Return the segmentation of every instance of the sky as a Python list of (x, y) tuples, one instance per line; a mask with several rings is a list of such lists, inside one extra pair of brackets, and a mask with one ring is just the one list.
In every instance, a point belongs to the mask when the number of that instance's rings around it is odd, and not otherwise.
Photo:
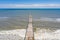
[(0, 0), (0, 8), (60, 8), (60, 0)]

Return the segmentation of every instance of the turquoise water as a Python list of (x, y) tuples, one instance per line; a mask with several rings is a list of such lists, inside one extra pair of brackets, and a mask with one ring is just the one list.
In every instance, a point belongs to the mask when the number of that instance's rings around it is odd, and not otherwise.
[(6, 9), (8, 10), (0, 10), (0, 17), (10, 17), (23, 16), (28, 16), (29, 14), (33, 14), (31, 15), (35, 18), (44, 17), (49, 17), (56, 18), (60, 18), (60, 9), (29, 9), (31, 10), (27, 9), (14, 9), (16, 10), (10, 9), (11, 10)]
[[(33, 27), (42, 27), (43, 29), (43, 27), (46, 28), (44, 27), (51, 28), (60, 28), (60, 9), (3, 9), (5, 10), (0, 10), (0, 30), (3, 29), (11, 29), (22, 28), (26, 28), (28, 23), (28, 17), (30, 13), (33, 17)], [(40, 20), (41, 20), (41, 21), (40, 22)], [(47, 22), (46, 23), (46, 21), (47, 21)], [(43, 25), (44, 26), (42, 26), (42, 25)]]

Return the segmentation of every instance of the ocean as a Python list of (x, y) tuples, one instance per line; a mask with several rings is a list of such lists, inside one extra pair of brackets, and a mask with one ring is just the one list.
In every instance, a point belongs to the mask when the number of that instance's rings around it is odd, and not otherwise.
[[(34, 35), (34, 39), (37, 40), (60, 40), (60, 9), (0, 9), (0, 40), (24, 40), (27, 26), (28, 26), (28, 21), (29, 15), (32, 15), (33, 20), (32, 25), (33, 23)], [(13, 37), (13, 38), (12, 39), (12, 37)]]
[(43, 17), (48, 17), (59, 18), (60, 16), (60, 9), (0, 9), (0, 17), (12, 17), (21, 16), (25, 16), (31, 14), (32, 14), (33, 17), (38, 17), (36, 18)]
[(51, 28), (49, 27), (54, 28), (60, 28), (60, 9), (0, 9), (0, 29), (13, 29), (18, 28), (16, 29), (21, 28), (26, 28), (28, 23), (28, 16), (31, 14), (33, 18), (33, 26), (36, 27), (40, 27), (45, 28), (46, 25), (47, 28)]

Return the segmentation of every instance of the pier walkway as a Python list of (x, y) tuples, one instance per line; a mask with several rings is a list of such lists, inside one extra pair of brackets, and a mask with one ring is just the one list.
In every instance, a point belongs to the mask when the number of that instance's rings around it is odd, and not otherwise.
[(32, 17), (33, 16), (29, 15), (29, 21), (28, 26), (26, 31), (25, 40), (34, 40), (34, 35), (32, 23)]

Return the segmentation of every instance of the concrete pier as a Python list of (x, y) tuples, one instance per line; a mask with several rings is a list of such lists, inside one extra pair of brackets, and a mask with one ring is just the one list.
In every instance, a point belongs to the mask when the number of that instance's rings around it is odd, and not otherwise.
[(34, 40), (34, 35), (33, 30), (32, 21), (32, 17), (33, 16), (29, 15), (29, 20), (28, 27), (26, 31), (26, 33), (25, 40)]

